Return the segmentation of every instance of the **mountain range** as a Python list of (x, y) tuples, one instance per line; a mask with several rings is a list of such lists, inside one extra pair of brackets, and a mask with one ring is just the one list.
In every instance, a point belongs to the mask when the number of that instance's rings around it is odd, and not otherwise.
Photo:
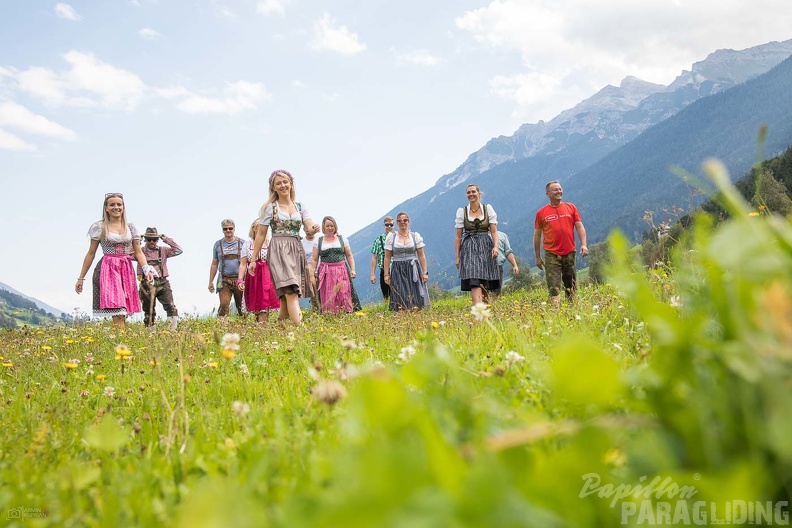
[[(494, 138), (470, 156), (456, 170), (439, 178), (431, 188), (391, 209), (387, 214), (409, 211), (412, 228), (423, 234), (433, 280), (448, 288), (458, 283), (453, 262), (453, 219), (456, 209), (466, 203), (464, 188), (469, 182), (481, 185), (484, 203), (492, 203), (498, 214), (500, 230), (508, 233), (516, 254), (533, 264), (532, 236), (534, 212), (545, 203), (544, 184), (551, 179), (559, 179), (565, 187), (565, 198), (579, 206), (591, 243), (603, 240), (614, 226), (620, 228), (636, 241), (647, 227), (642, 220), (646, 209), (662, 216), (664, 209), (679, 208), (688, 210), (704, 199), (669, 170), (675, 164), (695, 174), (704, 158), (715, 156), (725, 161), (735, 179), (747, 171), (756, 159), (759, 127), (766, 124), (768, 131), (765, 148), (770, 155), (780, 152), (792, 143), (792, 100), (788, 96), (792, 87), (792, 40), (765, 44), (744, 50), (718, 50), (679, 75), (668, 87), (627, 76), (618, 87), (609, 86), (549, 121), (522, 125), (513, 135)], [(369, 263), (371, 243), (381, 231), (381, 219), (349, 237), (357, 262)], [(378, 289), (361, 280), (355, 282), (362, 300), (376, 300)]]

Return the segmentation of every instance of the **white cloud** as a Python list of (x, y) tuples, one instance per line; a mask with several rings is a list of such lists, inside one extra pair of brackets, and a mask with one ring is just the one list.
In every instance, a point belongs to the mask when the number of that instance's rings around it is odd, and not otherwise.
[(12, 134), (0, 128), (0, 149), (16, 151), (31, 151), (36, 150), (35, 145), (31, 144)]
[[(469, 11), (455, 19), (457, 27), (469, 33), (480, 46), (497, 52), (518, 51), (525, 70), (521, 72), (507, 72), (492, 81), (493, 93), (513, 99), (519, 106), (518, 113), (529, 119), (554, 117), (555, 110), (540, 111), (542, 100), (561, 99), (562, 108), (568, 108), (579, 102), (579, 93), (590, 95), (607, 84), (617, 84), (629, 74), (648, 81), (667, 84), (684, 69), (718, 48), (741, 49), (774, 40), (788, 40), (792, 14), (785, 0), (758, 0), (752, 3), (715, 0), (698, 0), (694, 2), (670, 2), (666, 0), (611, 0), (607, 3), (576, 0), (557, 2), (550, 0), (493, 0), (485, 7)], [(547, 91), (546, 86), (555, 86), (557, 91)], [(528, 83), (521, 87), (515, 85), (521, 80)], [(539, 86), (531, 86), (539, 79)]]
[(335, 20), (331, 18), (329, 14), (325, 13), (322, 17), (314, 23), (314, 35), (313, 40), (309, 43), (309, 47), (316, 51), (330, 51), (348, 55), (353, 55), (361, 52), (366, 49), (366, 45), (360, 42), (356, 33), (351, 32), (346, 26), (337, 26)]
[(301, 89), (305, 87), (305, 85), (302, 81), (298, 80), (293, 80), (291, 84), (292, 87), (297, 89)]
[(138, 31), (138, 35), (145, 40), (155, 40), (159, 38), (161, 34), (155, 30), (150, 28), (143, 28)]
[(103, 62), (91, 54), (72, 50), (62, 56), (71, 65), (67, 71), (55, 72), (47, 68), (35, 67), (14, 74), (19, 89), (53, 106), (101, 107), (110, 109), (133, 110), (145, 94), (146, 86), (140, 78), (135, 74)]
[(257, 6), (257, 12), (262, 15), (277, 14), (284, 14), (286, 5), (288, 4), (290, 0), (259, 0)]
[(398, 52), (392, 50), (397, 61), (407, 63), (423, 66), (435, 66), (444, 62), (443, 58), (432, 55), (427, 50), (417, 50), (406, 52)]
[(226, 18), (236, 18), (236, 13), (231, 10), (225, 3), (220, 0), (210, 0), (211, 3), (217, 15)]
[(74, 9), (73, 7), (68, 4), (64, 3), (59, 3), (55, 5), (54, 10), (55, 13), (58, 17), (66, 20), (75, 21), (81, 20), (82, 18)]
[(176, 107), (186, 113), (193, 114), (214, 114), (235, 115), (247, 110), (255, 110), (261, 102), (273, 99), (263, 83), (253, 83), (241, 80), (233, 83), (228, 83), (222, 96), (216, 97), (211, 97), (194, 93), (183, 87), (174, 87), (156, 90), (156, 94), (164, 98), (177, 99)]
[(0, 126), (9, 127), (35, 134), (67, 140), (71, 141), (77, 139), (77, 134), (71, 130), (44, 117), (33, 113), (25, 107), (13, 102), (2, 102), (0, 105)]

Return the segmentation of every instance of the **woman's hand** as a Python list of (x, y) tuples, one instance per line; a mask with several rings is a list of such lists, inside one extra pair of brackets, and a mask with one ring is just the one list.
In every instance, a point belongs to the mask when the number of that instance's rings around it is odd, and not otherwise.
[(352, 279), (356, 278), (356, 274), (355, 270), (351, 270), (350, 273), (350, 275)]
[(377, 283), (376, 282), (376, 279), (375, 274), (371, 274), (370, 278), (370, 282), (373, 284)]
[(75, 285), (75, 291), (78, 295), (79, 294), (83, 291), (83, 287), (84, 279), (78, 279)]
[(460, 266), (460, 259), (458, 255), (455, 260), (455, 265), (458, 270)]
[(146, 279), (148, 283), (153, 283), (154, 281), (154, 276), (153, 272), (149, 271), (146, 275)]
[(237, 279), (236, 284), (237, 288), (241, 291), (244, 291), (245, 287), (245, 283), (243, 279)]
[(252, 276), (256, 275), (255, 274), (255, 270), (256, 266), (255, 261), (252, 261), (248, 263), (248, 273)]
[(498, 257), (499, 252), (497, 247), (494, 247), (492, 250), (492, 258), (494, 259)]
[(424, 285), (427, 281), (428, 283), (428, 278), (429, 278), (427, 273), (423, 273), (421, 276), (421, 281)]
[(385, 276), (384, 274), (384, 282), (388, 285), (390, 285), (390, 275), (386, 274)]

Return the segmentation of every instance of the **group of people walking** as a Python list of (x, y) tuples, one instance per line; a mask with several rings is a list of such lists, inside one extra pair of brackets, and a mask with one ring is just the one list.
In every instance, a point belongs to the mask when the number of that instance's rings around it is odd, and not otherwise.
[[(301, 324), (300, 297), (309, 297), (313, 307), (327, 313), (351, 312), (362, 309), (352, 281), (357, 274), (352, 250), (333, 217), (326, 216), (318, 226), (303, 203), (297, 200), (293, 176), (287, 170), (276, 170), (269, 177), (269, 195), (250, 227), (247, 241), (236, 236), (234, 220), (222, 220), (223, 237), (213, 245), (208, 290), (219, 295), (218, 317), (228, 316), (232, 298), (239, 314), (255, 313), (258, 322), (266, 322), (269, 312), (277, 310), (277, 321)], [(178, 326), (178, 313), (168, 279), (167, 259), (183, 253), (177, 242), (150, 226), (141, 236), (133, 223), (128, 223), (122, 193), (107, 193), (103, 204), (102, 219), (89, 227), (90, 244), (74, 291), (82, 293), (85, 278), (100, 245), (104, 254), (92, 275), (94, 316), (111, 316), (116, 327), (124, 328), (126, 315), (143, 311), (146, 326), (155, 324), (155, 300), (159, 300), (166, 312), (171, 330)], [(463, 291), (470, 292), (472, 304), (491, 301), (500, 293), (505, 260), (511, 262), (513, 275), (520, 273), (507, 236), (497, 230), (498, 218), (492, 205), (482, 203), (480, 186), (471, 183), (466, 189), (468, 204), (456, 211), (455, 261)], [(421, 309), (430, 307), (428, 288), (429, 273), (423, 237), (411, 229), (409, 214), (399, 211), (395, 220), (388, 215), (384, 220), (384, 233), (376, 238), (372, 247), (370, 283), (377, 283), (377, 267), (382, 294), (392, 311)], [(575, 205), (562, 201), (563, 191), (559, 182), (551, 181), (545, 188), (550, 203), (536, 212), (534, 240), (537, 267), (545, 270), (550, 299), (558, 306), (562, 283), (568, 298), (573, 296), (576, 286), (574, 232), (579, 235), (582, 256), (588, 255), (585, 230)], [(132, 260), (138, 264), (137, 272), (133, 269)]]

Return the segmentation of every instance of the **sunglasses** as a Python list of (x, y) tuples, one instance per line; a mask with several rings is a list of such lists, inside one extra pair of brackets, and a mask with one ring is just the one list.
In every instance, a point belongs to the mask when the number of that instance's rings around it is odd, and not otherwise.
[(397, 222), (401, 223), (405, 223), (409, 222), (409, 219), (398, 219)]
[(385, 223), (384, 226), (387, 227), (392, 227), (395, 225), (392, 223)]
[(145, 241), (157, 241), (160, 239), (156, 238), (145, 238)]
[(236, 228), (234, 227), (223, 227), (222, 230), (225, 231), (232, 231)]
[(123, 194), (121, 193), (113, 192), (111, 193), (106, 193), (105, 196), (106, 199), (110, 197), (115, 197), (115, 196), (119, 197), (123, 199)]

